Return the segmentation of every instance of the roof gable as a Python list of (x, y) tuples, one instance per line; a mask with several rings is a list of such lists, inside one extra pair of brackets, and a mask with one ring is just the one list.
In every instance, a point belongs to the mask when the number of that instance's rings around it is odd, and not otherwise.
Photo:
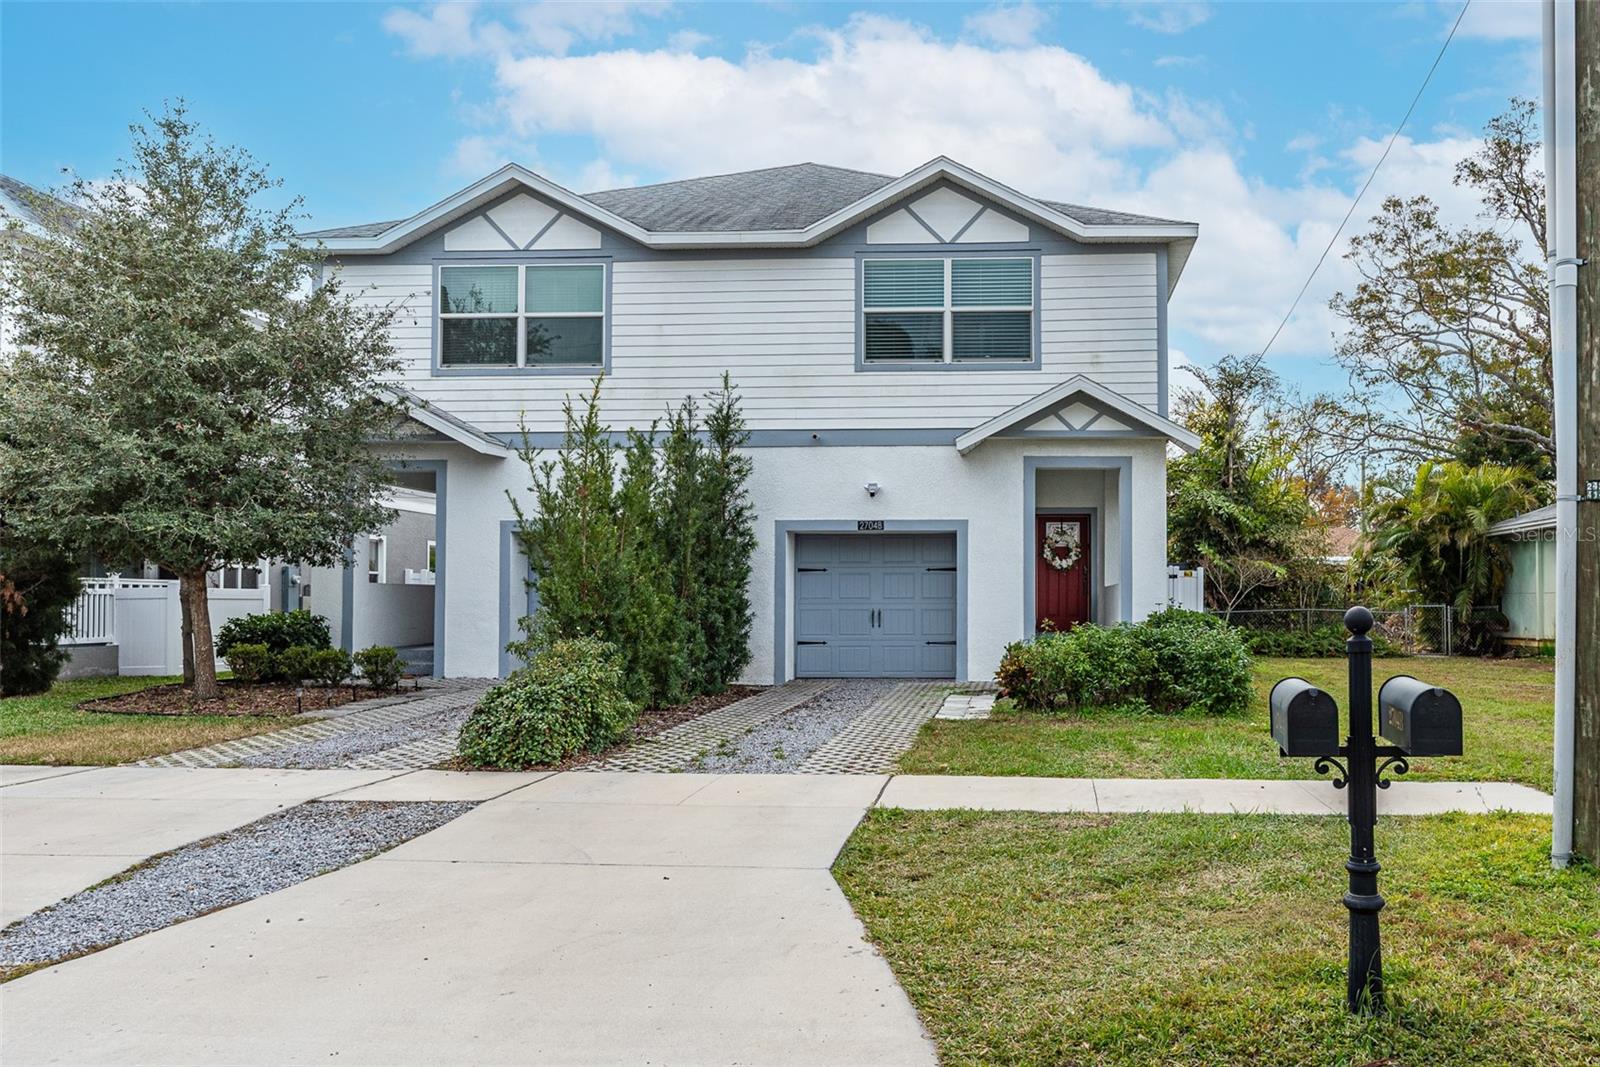
[(1143, 407), (1082, 375), (1075, 375), (957, 437), (954, 445), (964, 455), (991, 438), (1036, 437), (1065, 438), (1124, 437), (1162, 437), (1191, 452), (1201, 444), (1198, 437), (1191, 431)]
[(941, 186), (998, 204), (1010, 213), (1084, 243), (1165, 243), (1169, 245), (1169, 288), (1175, 284), (1199, 230), (1195, 224), (1079, 208), (1067, 204), (1033, 199), (953, 160), (939, 157), (897, 178), (809, 164), (579, 196), (514, 163), (402, 222), (312, 232), (304, 236), (321, 241), (330, 253), (387, 254), (520, 188), (574, 218), (611, 230), (646, 247), (664, 249), (763, 247), (809, 247), (926, 189), (931, 193), (916, 200), (926, 205), (936, 192), (941, 198), (927, 208), (945, 226), (955, 215)]

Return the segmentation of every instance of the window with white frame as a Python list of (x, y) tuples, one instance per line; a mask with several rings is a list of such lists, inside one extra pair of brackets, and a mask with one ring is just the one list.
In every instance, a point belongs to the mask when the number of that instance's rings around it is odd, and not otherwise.
[(367, 563), (367, 573), (369, 583), (379, 584), (387, 582), (386, 569), (386, 535), (370, 535), (369, 539)]
[(871, 364), (903, 365), (1014, 362), (1031, 362), (1034, 357), (1034, 263), (1032, 258), (980, 257), (907, 258), (865, 259), (862, 268), (863, 362)]
[(438, 360), (441, 368), (598, 368), (604, 364), (605, 268), (603, 264), (552, 264), (442, 266), (439, 271)]

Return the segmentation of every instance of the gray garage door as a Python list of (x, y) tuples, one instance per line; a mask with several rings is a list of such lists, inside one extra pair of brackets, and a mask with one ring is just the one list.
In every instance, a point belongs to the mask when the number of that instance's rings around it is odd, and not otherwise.
[(887, 677), (954, 678), (956, 670), (957, 564), (954, 534), (821, 534), (796, 537), (796, 675), (802, 677)]

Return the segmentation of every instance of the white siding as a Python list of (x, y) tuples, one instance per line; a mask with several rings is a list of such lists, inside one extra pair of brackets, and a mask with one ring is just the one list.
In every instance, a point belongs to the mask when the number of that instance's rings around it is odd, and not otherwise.
[[(859, 372), (856, 368), (855, 260), (796, 257), (767, 259), (624, 261), (612, 265), (612, 370), (604, 392), (604, 418), (615, 428), (643, 425), (661, 414), (664, 404), (714, 389), (724, 369), (734, 375), (751, 428), (792, 430), (966, 428), (982, 422), (1073, 374), (1083, 373), (1132, 400), (1153, 408), (1157, 402), (1157, 338), (1156, 257), (1151, 252), (1045, 256), (1041, 268), (1041, 337), (1044, 370), (995, 371)], [(339, 271), (347, 291), (399, 310), (393, 329), (407, 387), (488, 432), (515, 432), (522, 421), (533, 432), (559, 431), (563, 397), (586, 389), (585, 376), (431, 376), (431, 269), (428, 265), (355, 264)]]

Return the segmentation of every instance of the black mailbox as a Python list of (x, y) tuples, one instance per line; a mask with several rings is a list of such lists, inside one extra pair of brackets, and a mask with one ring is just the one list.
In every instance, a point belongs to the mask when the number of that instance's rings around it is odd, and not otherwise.
[(1304, 679), (1292, 677), (1281, 680), (1274, 685), (1269, 697), (1272, 735), (1284, 756), (1337, 756), (1340, 751), (1337, 705), (1333, 698)]
[(1448, 756), (1463, 754), (1462, 708), (1458, 699), (1447, 690), (1428, 684), (1410, 676), (1401, 675), (1390, 678), (1379, 690), (1380, 732), (1384, 739), (1411, 756)]

